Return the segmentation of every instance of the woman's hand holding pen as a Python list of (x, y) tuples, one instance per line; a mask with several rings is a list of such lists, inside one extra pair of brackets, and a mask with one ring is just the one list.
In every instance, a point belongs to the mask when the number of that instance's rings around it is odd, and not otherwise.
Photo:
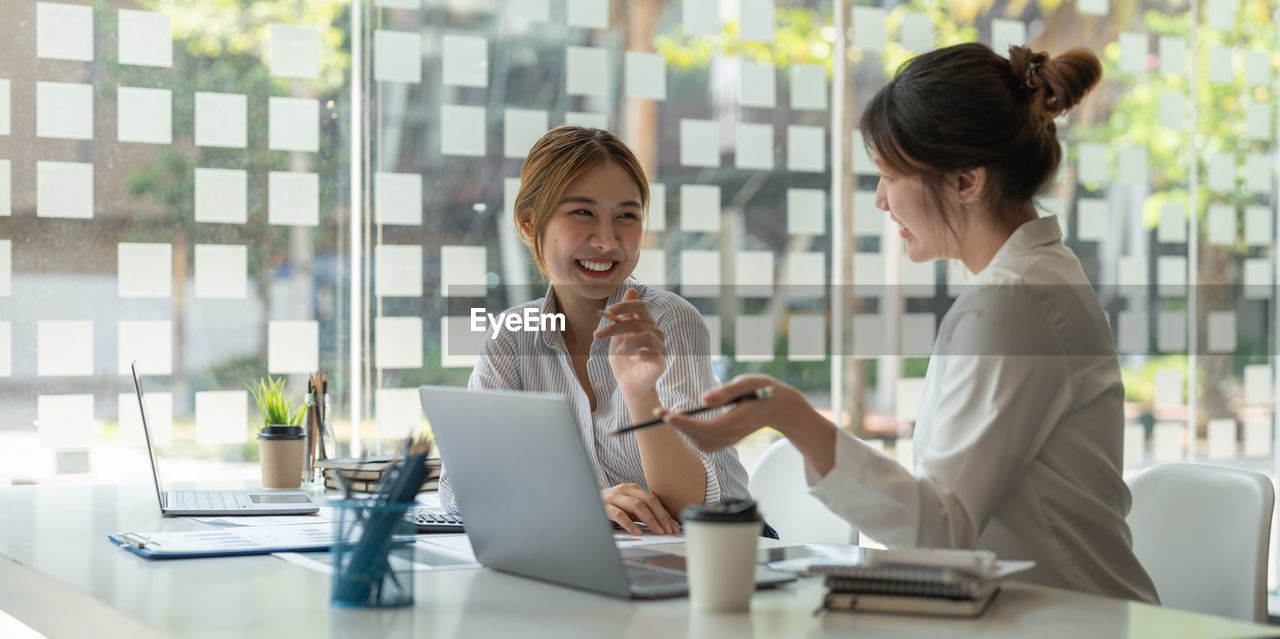
[(633, 522), (638, 521), (643, 523), (655, 534), (679, 534), (680, 526), (662, 505), (656, 496), (633, 483), (618, 485), (602, 490), (600, 494), (608, 518), (632, 535), (640, 535), (643, 531)]
[(705, 393), (702, 398), (704, 405), (712, 407), (724, 405), (745, 394), (770, 386), (773, 391), (763, 398), (740, 402), (730, 410), (712, 418), (688, 416), (662, 409), (655, 410), (655, 415), (684, 433), (701, 449), (707, 452), (714, 452), (728, 447), (761, 428), (771, 426), (782, 432), (786, 425), (797, 422), (815, 412), (798, 390), (767, 375), (749, 374), (736, 377), (729, 383)]
[(658, 327), (646, 304), (640, 300), (636, 289), (628, 289), (622, 301), (607, 308), (602, 314), (613, 322), (594, 333), (595, 339), (611, 339), (609, 347), (609, 363), (620, 390), (626, 398), (631, 399), (652, 391), (657, 381), (666, 370), (667, 360), (667, 349), (664, 333)]

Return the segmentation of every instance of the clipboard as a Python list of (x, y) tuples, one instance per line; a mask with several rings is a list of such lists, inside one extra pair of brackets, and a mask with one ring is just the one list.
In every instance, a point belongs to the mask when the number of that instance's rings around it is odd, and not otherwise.
[(327, 522), (318, 524), (299, 524), (271, 526), (201, 529), (197, 530), (147, 533), (127, 532), (108, 535), (108, 539), (116, 545), (137, 555), (150, 559), (175, 559), (265, 554), (280, 552), (309, 552), (330, 550), (335, 532), (334, 523)]

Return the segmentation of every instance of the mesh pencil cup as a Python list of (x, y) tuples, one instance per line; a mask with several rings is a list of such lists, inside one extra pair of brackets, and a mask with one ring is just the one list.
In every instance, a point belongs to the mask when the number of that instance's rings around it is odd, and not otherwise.
[(355, 499), (332, 502), (337, 514), (335, 535), (331, 553), (333, 561), (331, 605), (358, 607), (391, 607), (411, 605), (413, 601), (413, 543), (414, 525), (402, 518), (413, 503), (380, 504), (370, 499)]

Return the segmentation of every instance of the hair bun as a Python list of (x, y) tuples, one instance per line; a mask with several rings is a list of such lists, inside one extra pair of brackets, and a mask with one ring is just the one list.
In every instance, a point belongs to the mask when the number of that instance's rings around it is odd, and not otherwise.
[(1019, 86), (1033, 95), (1033, 103), (1044, 115), (1053, 118), (1069, 110), (1079, 103), (1101, 78), (1102, 68), (1097, 56), (1087, 49), (1075, 48), (1052, 58), (1045, 52), (1035, 52), (1027, 46), (1011, 46), (1009, 50), (1009, 60), (1012, 73)]

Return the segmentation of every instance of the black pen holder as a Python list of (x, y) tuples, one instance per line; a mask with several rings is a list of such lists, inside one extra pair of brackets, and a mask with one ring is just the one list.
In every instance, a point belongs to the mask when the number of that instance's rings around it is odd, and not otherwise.
[(413, 543), (414, 525), (403, 518), (412, 503), (380, 504), (370, 499), (354, 499), (331, 502), (336, 511), (336, 533), (331, 552), (333, 563), (331, 605), (357, 607), (393, 607), (410, 605), (414, 602)]

